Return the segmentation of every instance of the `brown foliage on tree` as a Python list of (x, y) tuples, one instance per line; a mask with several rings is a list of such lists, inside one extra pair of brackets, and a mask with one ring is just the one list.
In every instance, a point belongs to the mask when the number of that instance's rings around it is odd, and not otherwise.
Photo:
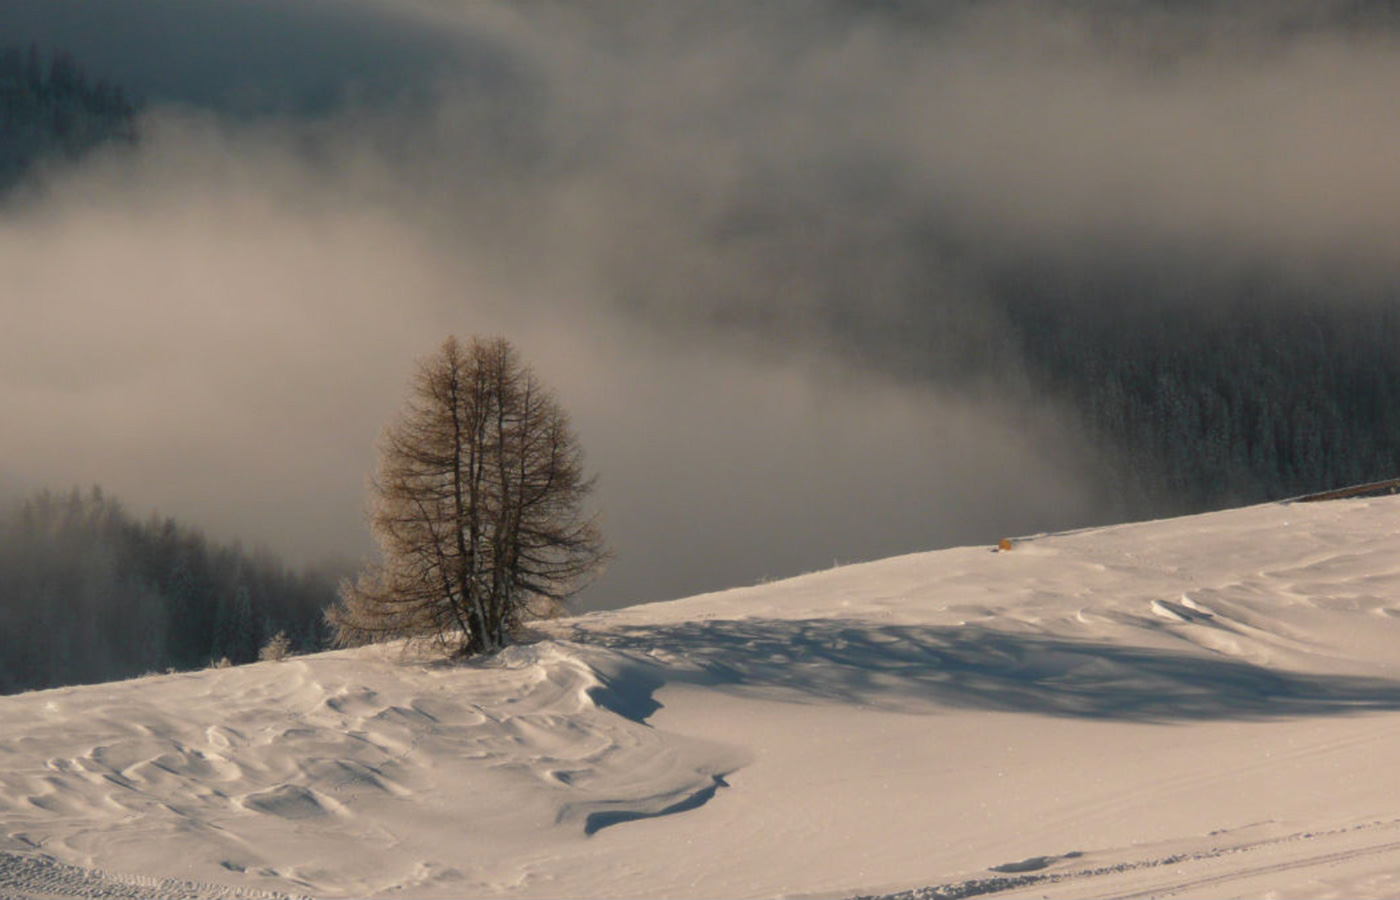
[(594, 487), (566, 413), (507, 341), (472, 339), (467, 345), (449, 337), (434, 355), (421, 362), (404, 411), (382, 440), (377, 474), (371, 485), (370, 524), (384, 557), (345, 589), (329, 617), (341, 645), (399, 636), (432, 638), (457, 655), (473, 655), (503, 647), (526, 619), (552, 614), (600, 568), (607, 556), (596, 519), (584, 516), (581, 504)]

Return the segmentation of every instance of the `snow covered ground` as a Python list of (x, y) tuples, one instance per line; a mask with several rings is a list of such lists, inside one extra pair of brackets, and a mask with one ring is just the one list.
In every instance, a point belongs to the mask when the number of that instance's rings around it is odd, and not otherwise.
[(1400, 497), (1260, 506), (1221, 513), (1018, 540), (1009, 551), (965, 547), (834, 569), (781, 582), (552, 622), (544, 639), (478, 664), (452, 667), (392, 646), (0, 698), (0, 898), (16, 896), (855, 896), (1400, 896)]

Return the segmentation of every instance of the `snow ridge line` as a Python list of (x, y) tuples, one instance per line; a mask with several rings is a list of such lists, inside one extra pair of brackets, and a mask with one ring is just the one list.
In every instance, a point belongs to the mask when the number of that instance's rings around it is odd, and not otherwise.
[[(1357, 831), (1400, 824), (1400, 820), (1382, 821), (1328, 830), (1303, 832), (1233, 847), (1219, 847), (1199, 852), (1174, 854), (1163, 857), (1067, 871), (1002, 876), (974, 879), (942, 885), (922, 887), (884, 895), (857, 895), (849, 900), (953, 900), (990, 895), (1034, 885), (1059, 884), (1191, 862), (1204, 861), (1256, 851), (1262, 848), (1292, 842), (1331, 837)], [(1173, 885), (1160, 885), (1138, 892), (1114, 892), (1115, 897), (1148, 897), (1193, 890), (1251, 876), (1353, 858), (1400, 849), (1400, 840), (1329, 852), (1231, 871), (1199, 876)]]
[(98, 869), (91, 869), (63, 863), (45, 855), (30, 855), (0, 851), (0, 900), (45, 900), (70, 897), (99, 898), (106, 900), (273, 900), (293, 900), (292, 896), (276, 892), (209, 884), (170, 878), (162, 879), (114, 875)]
[(1400, 478), (1365, 483), (1303, 495), (1286, 500), (1285, 503), (1302, 502), (1311, 502), (1383, 496), (1397, 493), (1400, 489)]

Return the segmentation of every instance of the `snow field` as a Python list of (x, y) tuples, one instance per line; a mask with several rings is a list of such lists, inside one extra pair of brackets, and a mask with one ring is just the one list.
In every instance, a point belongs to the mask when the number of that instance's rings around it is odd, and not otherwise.
[(1400, 889), (1400, 778), (1392, 763), (1400, 746), (1400, 501), (1385, 498), (1256, 507), (1188, 518), (1017, 539), (1009, 552), (967, 547), (844, 567), (776, 583), (550, 622), (544, 639), (474, 665), (446, 665), (394, 644), (249, 666), (0, 697), (0, 893), (64, 896), (74, 882), (31, 873), (100, 870), (114, 897), (131, 884), (181, 884), (198, 897), (264, 893), (321, 896), (906, 896), (1385, 895)]

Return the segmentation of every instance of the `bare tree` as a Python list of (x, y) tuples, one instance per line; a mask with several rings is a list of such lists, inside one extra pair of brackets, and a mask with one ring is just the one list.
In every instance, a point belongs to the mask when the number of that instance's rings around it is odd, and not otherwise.
[(596, 519), (584, 516), (581, 506), (594, 484), (584, 473), (582, 454), (566, 413), (507, 341), (472, 339), (467, 345), (449, 337), (435, 354), (420, 364), (404, 411), (382, 440), (377, 474), (371, 485), (370, 524), (384, 557), (342, 590), (341, 602), (328, 616), (342, 645), (391, 636), (430, 637), (461, 656), (502, 648), (524, 620), (555, 612), (607, 558)]

